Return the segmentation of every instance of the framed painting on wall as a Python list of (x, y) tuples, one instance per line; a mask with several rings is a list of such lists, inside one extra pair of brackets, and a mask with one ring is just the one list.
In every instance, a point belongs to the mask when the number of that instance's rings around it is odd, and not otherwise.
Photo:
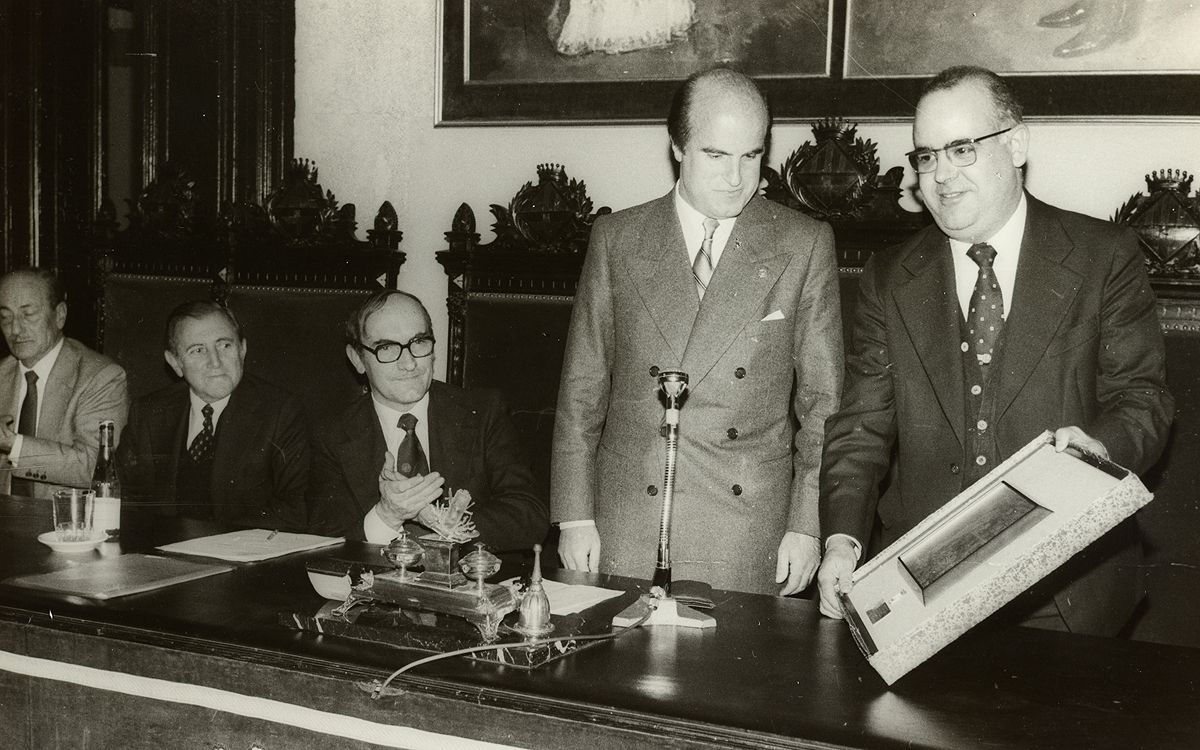
[(978, 64), (1009, 76), (1030, 117), (1062, 118), (1200, 116), (1200, 3), (1189, 0), (1008, 0), (1004, 2), (921, 0), (567, 0), (442, 0), (439, 28), (439, 125), (662, 122), (677, 84), (694, 71), (724, 63), (753, 76), (768, 95), (776, 121), (807, 121), (832, 115), (859, 121), (909, 118), (924, 79), (949, 65)]
[(651, 122), (664, 120), (671, 96), (679, 81), (697, 71), (723, 62), (776, 87), (807, 79), (829, 80), (833, 50), (831, 30), (834, 0), (443, 0), (440, 35), (442, 96), (439, 124), (467, 124), (529, 122)]

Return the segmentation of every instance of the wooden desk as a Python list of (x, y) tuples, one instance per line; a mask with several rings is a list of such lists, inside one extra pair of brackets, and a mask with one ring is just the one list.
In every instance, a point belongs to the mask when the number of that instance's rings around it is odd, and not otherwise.
[[(323, 601), (310, 589), (301, 555), (239, 567), (231, 573), (103, 603), (0, 586), (0, 664), (82, 665), (102, 672), (67, 668), (64, 680), (0, 671), (0, 746), (48, 748), (110, 747), (289, 748), (379, 747), (324, 732), (341, 730), (330, 723), (319, 730), (170, 702), (191, 687), (291, 704), (297, 717), (319, 710), (329, 716), (513, 746), (545, 748), (850, 747), (885, 748), (1133, 748), (1194, 747), (1200, 735), (1200, 650), (1014, 628), (971, 633), (887, 689), (855, 648), (845, 624), (820, 617), (814, 602), (743, 594), (719, 594), (714, 632), (644, 629), (530, 673), (458, 658), (424, 666), (394, 682), (405, 694), (374, 700), (354, 684), (379, 678), (425, 654), (292, 631), (275, 624), (279, 612), (316, 609)], [(34, 539), (50, 526), (46, 503), (0, 496), (0, 577), (59, 569), (78, 559), (53, 554)], [(148, 551), (153, 545), (220, 530), (199, 522), (127, 515), (124, 521), (125, 551)], [(107, 675), (115, 687), (125, 675), (174, 682), (149, 696), (73, 684), (72, 674)], [(563, 573), (560, 577), (617, 587), (632, 582)], [(48, 718), (56, 713), (77, 717), (54, 726)], [(603, 605), (617, 611), (626, 599)]]

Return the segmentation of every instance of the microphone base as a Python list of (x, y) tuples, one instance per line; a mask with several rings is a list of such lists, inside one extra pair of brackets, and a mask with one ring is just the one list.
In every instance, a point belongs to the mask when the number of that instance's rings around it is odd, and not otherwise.
[(651, 595), (642, 595), (639, 599), (613, 618), (612, 624), (617, 627), (630, 627), (646, 616), (647, 610), (652, 610), (642, 626), (666, 625), (699, 629), (715, 628), (717, 623), (713, 617), (681, 603), (671, 597), (659, 597)]

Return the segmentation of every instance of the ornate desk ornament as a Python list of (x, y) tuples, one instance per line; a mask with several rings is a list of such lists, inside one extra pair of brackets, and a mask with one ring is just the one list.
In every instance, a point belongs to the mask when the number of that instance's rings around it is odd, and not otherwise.
[(549, 600), (544, 590), (540, 564), (541, 545), (535, 543), (533, 567), (528, 588), (522, 595), (518, 609), (519, 615), (517, 624), (513, 626), (514, 630), (530, 638), (534, 638), (550, 633), (554, 628), (552, 623)]
[(1153, 171), (1145, 177), (1149, 194), (1137, 193), (1119, 208), (1112, 220), (1130, 227), (1138, 234), (1146, 259), (1148, 275), (1157, 280), (1200, 280), (1200, 196), (1189, 195), (1194, 177), (1185, 171), (1165, 169), (1161, 171)]
[(500, 570), (500, 561), (498, 557), (486, 550), (482, 543), (476, 543), (476, 549), (465, 557), (459, 562), (459, 567), (465, 576), (476, 583), (479, 599), (485, 598), (484, 581)]
[(414, 580), (414, 576), (407, 568), (421, 561), (424, 555), (424, 550), (422, 546), (413, 540), (406, 530), (402, 528), (399, 535), (381, 551), (382, 556), (391, 564), (400, 568), (400, 573), (397, 580), (401, 582), (407, 582)]

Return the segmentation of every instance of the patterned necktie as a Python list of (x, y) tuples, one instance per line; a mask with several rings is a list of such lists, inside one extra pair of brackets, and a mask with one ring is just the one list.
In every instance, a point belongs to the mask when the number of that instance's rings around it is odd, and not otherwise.
[(38, 391), (37, 385), (38, 377), (37, 373), (31, 370), (25, 373), (27, 384), (27, 390), (19, 414), (18, 433), (22, 435), (32, 437), (36, 436)]
[(693, 273), (699, 298), (702, 300), (714, 271), (714, 266), (712, 260), (712, 247), (713, 237), (719, 223), (717, 219), (705, 218), (703, 225), (705, 232), (703, 243), (693, 263)]
[(397, 449), (395, 470), (406, 477), (418, 475), (425, 475), (429, 473), (429, 467), (427, 459), (415, 430), (418, 419), (410, 413), (404, 413), (398, 421), (397, 426), (406, 433)]
[(194, 462), (199, 463), (212, 458), (215, 445), (214, 432), (212, 419), (213, 407), (206, 403), (201, 410), (203, 417), (203, 424), (201, 430), (195, 437), (189, 447), (189, 454)]
[(970, 344), (980, 365), (990, 364), (994, 356), (994, 349), (1003, 325), (1003, 302), (1002, 293), (992, 269), (997, 250), (985, 243), (979, 243), (971, 246), (966, 253), (978, 265), (979, 269), (975, 287), (970, 300), (967, 321), (969, 334), (971, 338)]

